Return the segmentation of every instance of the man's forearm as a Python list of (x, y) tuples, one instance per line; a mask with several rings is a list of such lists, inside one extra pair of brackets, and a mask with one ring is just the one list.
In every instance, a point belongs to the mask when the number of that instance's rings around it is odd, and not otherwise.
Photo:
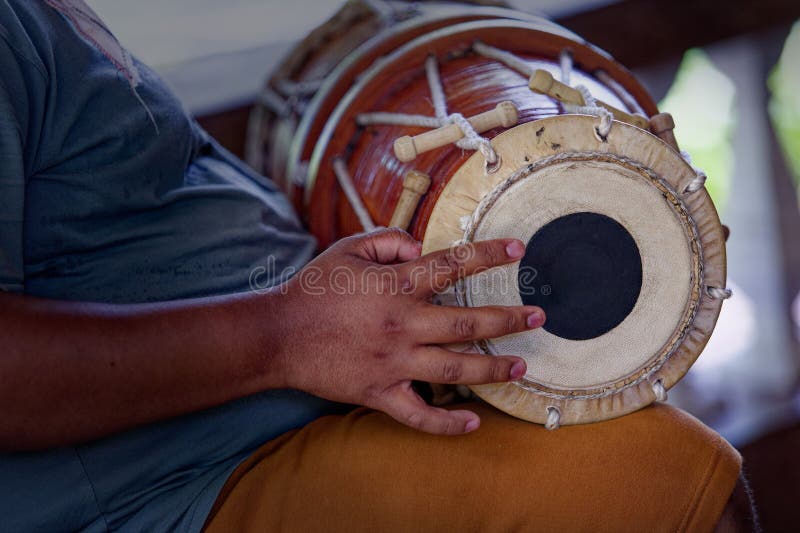
[(258, 391), (283, 386), (282, 373), (273, 349), (279, 336), (269, 330), (277, 294), (248, 294), (155, 304), (117, 305), (51, 301), (0, 293), (0, 338), (4, 339), (0, 361), (0, 449), (13, 450), (44, 448), (88, 440), (141, 424), (217, 405)]
[[(463, 434), (479, 428), (479, 417), (470, 411), (438, 409), (428, 405), (413, 391), (413, 380), (450, 384), (483, 384), (517, 380), (526, 373), (525, 360), (512, 355), (490, 356), (452, 351), (447, 346), (516, 333), (541, 326), (545, 319), (542, 309), (530, 306), (459, 308), (431, 304), (430, 297), (468, 275), (521, 259), (525, 250), (523, 242), (507, 238), (475, 243), (420, 256), (421, 245), (401, 230), (388, 229), (340, 240), (275, 291), (145, 305), (111, 305), (49, 301), (0, 293), (0, 336), (4, 343), (0, 366), (0, 448), (17, 450), (49, 447), (89, 440), (145, 423), (202, 409), (269, 388), (296, 388), (329, 400), (373, 407), (414, 428), (438, 434)], [(347, 274), (348, 288), (344, 292), (340, 275)]]

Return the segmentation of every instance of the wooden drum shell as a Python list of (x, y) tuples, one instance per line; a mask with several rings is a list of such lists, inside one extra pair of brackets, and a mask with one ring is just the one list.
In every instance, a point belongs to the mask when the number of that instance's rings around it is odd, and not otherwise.
[[(416, 38), (442, 27), (473, 20), (502, 19), (543, 20), (539, 17), (506, 8), (449, 3), (415, 4), (404, 2), (385, 2), (396, 9), (394, 20), (372, 10), (368, 2), (351, 0), (338, 13), (295, 46), (270, 76), (261, 98), (251, 114), (248, 129), (246, 157), (249, 164), (277, 182), (290, 197), (298, 210), (302, 211), (305, 169), (328, 117), (360, 76), (377, 60)], [(287, 81), (296, 86), (320, 84), (318, 88), (296, 96), (279, 95)], [(267, 94), (286, 97), (285, 109), (280, 112), (265, 104)]]
[[(529, 61), (533, 67), (556, 71), (559, 54), (566, 49), (573, 54), (575, 66), (573, 76), (608, 103), (625, 109), (625, 105), (613, 92), (587, 73), (602, 70), (609, 74), (648, 115), (658, 113), (651, 97), (629, 72), (604, 53), (574, 38), (554, 24), (544, 21), (487, 20), (455, 24), (414, 39), (373, 65), (347, 93), (327, 119), (315, 146), (309, 165), (304, 218), (324, 248), (342, 237), (363, 230), (339, 187), (330, 162), (336, 157), (345, 157), (355, 185), (376, 225), (387, 225), (401, 193), (403, 176), (410, 168), (430, 174), (432, 181), (430, 191), (422, 201), (409, 229), (416, 238), (423, 237), (428, 218), (439, 194), (453, 173), (471, 154), (452, 145), (423, 154), (405, 165), (392, 154), (392, 143), (398, 136), (420, 134), (424, 129), (404, 126), (371, 126), (363, 128), (356, 124), (356, 116), (362, 112), (385, 111), (433, 116), (429, 89), (424, 73), (425, 59), (432, 54), (438, 58), (449, 111), (471, 116), (492, 108), (501, 101), (510, 100), (518, 106), (521, 123), (564, 113), (563, 107), (546, 96), (533, 93), (528, 87), (526, 77), (504, 65), (468, 51), (476, 40), (513, 53)], [(496, 130), (483, 134), (490, 139), (502, 130)]]
[[(466, 239), (464, 220), (481, 211), (475, 207), (510, 175), (550, 157), (567, 159), (585, 153), (592, 160), (629, 159), (664, 176), (664, 194), (654, 193), (659, 200), (679, 206), (686, 212), (692, 283), (684, 308), (679, 308), (683, 289), (667, 291), (677, 311), (664, 318), (664, 298), (642, 298), (638, 301), (658, 303), (630, 311), (662, 323), (670, 339), (662, 345), (661, 336), (650, 336), (660, 349), (642, 348), (641, 367), (588, 388), (582, 384), (551, 388), (534, 372), (518, 382), (472, 387), (480, 396), (510, 414), (553, 427), (612, 418), (640, 408), (666, 395), (666, 391), (685, 374), (709, 339), (727, 291), (724, 234), (711, 200), (702, 188), (702, 176), (679, 154), (671, 132), (671, 117), (659, 113), (654, 100), (634, 76), (612, 58), (565, 29), (544, 19), (505, 9), (452, 4), (429, 9), (399, 22), (371, 19), (358, 1), (342, 9), (357, 24), (350, 36), (344, 35), (342, 21), (316, 30), (282, 66), (268, 84), (277, 87), (286, 78), (297, 84), (323, 77), (320, 85), (307, 94), (298, 96), (287, 114), (253, 115), (262, 129), (253, 146), (282, 155), (266, 170), (289, 193), (321, 249), (365, 228), (341, 185), (333, 164), (343, 167), (373, 226), (389, 226), (403, 192), (404, 178), (413, 170), (429, 189), (419, 199), (407, 230), (430, 251)], [(517, 109), (518, 126), (481, 132), (501, 158), (495, 170), (484, 167), (484, 155), (449, 144), (424, 152), (404, 164), (394, 153), (394, 140), (430, 131), (421, 127), (389, 124), (359, 125), (358, 115), (374, 113), (436, 117), (425, 61), (435, 57), (448, 112), (471, 118), (510, 100)], [(607, 134), (591, 135), (599, 118), (577, 115), (558, 100), (529, 89), (529, 75), (475, 51), (477, 41), (522, 59), (530, 69), (548, 70), (556, 80), (563, 80), (562, 63), (566, 52), (570, 87), (584, 86), (593, 97), (629, 114), (645, 114), (656, 136), (627, 123), (615, 122)], [(579, 204), (597, 206), (597, 181), (571, 188), (592, 198)], [(640, 239), (638, 243), (661, 244), (665, 226), (658, 221), (646, 227), (655, 240)], [(608, 197), (635, 205), (648, 205), (628, 200), (632, 189), (626, 185)], [(547, 213), (550, 205), (514, 207), (512, 213)], [(492, 225), (496, 231), (538, 226), (527, 223)], [(665, 254), (662, 247), (641, 263), (651, 265)], [(639, 364), (639, 342), (627, 344)], [(667, 280), (659, 287), (671, 287), (662, 271), (648, 279)], [(526, 192), (523, 198), (556, 198)], [(657, 309), (657, 318), (636, 310)], [(683, 264), (669, 271), (683, 277)], [(629, 320), (626, 332), (638, 337)], [(654, 220), (650, 208), (641, 219)], [(561, 174), (554, 186), (561, 194)], [(572, 346), (557, 353), (575, 353)]]

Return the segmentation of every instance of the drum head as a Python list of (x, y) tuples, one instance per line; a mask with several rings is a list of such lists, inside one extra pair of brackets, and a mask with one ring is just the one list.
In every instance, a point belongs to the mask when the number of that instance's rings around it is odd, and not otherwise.
[(514, 237), (527, 244), (522, 261), (476, 275), (457, 285), (450, 296), (460, 305), (540, 305), (549, 317), (543, 328), (476, 343), (476, 349), (491, 355), (519, 355), (526, 359), (528, 372), (519, 382), (472, 387), (477, 394), (506, 412), (543, 424), (555, 408), (562, 424), (584, 423), (621, 416), (655, 400), (654, 384), (667, 390), (688, 370), (708, 340), (719, 313), (720, 301), (709, 296), (706, 287), (726, 287), (724, 238), (717, 214), (705, 190), (685, 191), (696, 174), (682, 157), (659, 139), (635, 127), (616, 121), (606, 140), (596, 135), (597, 117), (566, 115), (522, 124), (491, 140), (502, 162), (498, 170), (489, 172), (480, 153), (469, 159), (447, 184), (434, 208), (423, 242), (424, 252), (445, 248), (455, 243)]

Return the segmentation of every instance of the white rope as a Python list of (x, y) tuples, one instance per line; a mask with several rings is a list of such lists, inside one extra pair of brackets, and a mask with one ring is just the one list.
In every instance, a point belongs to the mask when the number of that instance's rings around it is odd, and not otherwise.
[(292, 110), (291, 106), (276, 92), (272, 88), (266, 87), (259, 96), (259, 103), (280, 117), (285, 118), (291, 114)]
[(296, 96), (305, 96), (314, 94), (321, 86), (323, 82), (322, 79), (297, 82), (285, 79), (280, 79), (275, 82), (275, 86), (278, 92), (287, 97)]
[(625, 105), (631, 113), (647, 116), (644, 111), (635, 99), (631, 97), (629, 93), (625, 90), (623, 86), (608, 74), (605, 70), (599, 69), (594, 71), (594, 75), (614, 93)]
[(722, 300), (730, 298), (732, 295), (732, 290), (727, 288), (722, 288), (711, 286), (707, 286), (706, 290), (709, 295), (710, 296), (715, 299), (722, 299)]
[(429, 56), (426, 60), (425, 68), (436, 116), (440, 121), (440, 125), (454, 124), (458, 126), (464, 136), (456, 142), (456, 146), (463, 149), (481, 151), (488, 164), (497, 164), (498, 157), (488, 140), (480, 136), (465, 117), (459, 113), (448, 114), (443, 86), (439, 75), (438, 64), (435, 56)]
[(652, 388), (655, 395), (656, 401), (663, 402), (667, 401), (667, 392), (663, 384), (662, 379), (658, 379), (654, 382), (652, 382)]
[(464, 136), (455, 143), (459, 148), (467, 150), (476, 150), (482, 153), (488, 165), (495, 165), (498, 161), (498, 157), (489, 140), (479, 135), (465, 117), (459, 113), (448, 114), (444, 89), (440, 78), (436, 56), (429, 56), (425, 63), (425, 71), (431, 94), (435, 117), (430, 117), (419, 115), (383, 112), (361, 113), (355, 118), (358, 125), (374, 125), (379, 124), (427, 127), (432, 129), (452, 124), (456, 124)]
[[(594, 115), (600, 117), (600, 124), (597, 128), (597, 132), (602, 139), (607, 138), (613, 123), (613, 116), (611, 112), (599, 105), (586, 87), (579, 84), (576, 89), (581, 92), (584, 100), (584, 105), (564, 104), (564, 109), (569, 113)], [(533, 75), (535, 68), (519, 57), (509, 52), (475, 41), (472, 48), (478, 54), (498, 61), (528, 77)], [(566, 49), (559, 54), (562, 83), (569, 85), (573, 64), (572, 54)]]
[(696, 177), (691, 180), (683, 190), (681, 194), (689, 194), (697, 191), (701, 189), (705, 184), (707, 177), (705, 173), (700, 170), (696, 175)]
[(360, 197), (356, 190), (352, 179), (343, 160), (338, 157), (333, 160), (333, 169), (339, 183), (346, 197), (358, 218), (364, 230), (368, 232), (373, 231), (376, 227)]
[(453, 113), (447, 117), (446, 121), (457, 125), (465, 136), (455, 143), (458, 148), (481, 151), (488, 165), (495, 165), (498, 161), (498, 157), (489, 140), (479, 135), (465, 117), (459, 113)]
[[(613, 116), (611, 112), (598, 105), (586, 86), (579, 85), (574, 88), (582, 93), (585, 105), (564, 104), (564, 109), (569, 113), (594, 115), (600, 117), (600, 124), (597, 128), (597, 132), (603, 140), (609, 135), (613, 122)], [(528, 77), (533, 75), (535, 68), (525, 61), (512, 53), (476, 41), (471, 48), (478, 54), (498, 61)], [(562, 83), (569, 84), (573, 66), (572, 53), (565, 49), (559, 55)]]
[(393, 6), (384, 0), (364, 0), (364, 3), (378, 15), (382, 21), (386, 23), (394, 21), (396, 17), (396, 12)]
[(534, 73), (535, 68), (525, 61), (517, 56), (511, 53), (485, 44), (479, 41), (475, 41), (472, 47), (473, 51), (480, 55), (499, 61), (512, 69), (529, 78)]
[(436, 57), (431, 55), (427, 57), (425, 64), (426, 74), (430, 89), (433, 104), (436, 117), (441, 121), (445, 121), (448, 116), (444, 91), (439, 74)]
[(560, 412), (557, 407), (549, 406), (547, 409), (547, 417), (545, 425), (546, 430), (552, 430), (550, 431), (560, 428)]
[(584, 102), (583, 106), (572, 104), (563, 104), (564, 108), (568, 113), (592, 115), (600, 117), (600, 123), (596, 131), (603, 140), (607, 137), (611, 129), (613, 122), (613, 116), (611, 112), (605, 108), (599, 105), (586, 87), (582, 85), (579, 85), (574, 88), (579, 91), (583, 98)]
[(301, 161), (296, 167), (293, 173), (290, 177), (293, 184), (300, 187), (304, 187), (306, 185), (309, 166), (308, 161)]
[(356, 116), (356, 123), (361, 126), (378, 125), (390, 125), (413, 126), (432, 128), (437, 128), (442, 124), (438, 118), (421, 115), (397, 113), (385, 112), (372, 112), (370, 113), (362, 113)]
[(695, 177), (686, 186), (682, 191), (682, 194), (690, 194), (699, 190), (704, 186), (707, 179), (707, 176), (704, 171), (694, 166), (690, 154), (686, 151), (682, 150), (680, 153), (683, 159), (691, 166), (695, 173)]
[(561, 82), (567, 85), (571, 85), (570, 81), (571, 75), (573, 68), (573, 57), (571, 52), (567, 49), (563, 49), (560, 53), (559, 56), (561, 71)]

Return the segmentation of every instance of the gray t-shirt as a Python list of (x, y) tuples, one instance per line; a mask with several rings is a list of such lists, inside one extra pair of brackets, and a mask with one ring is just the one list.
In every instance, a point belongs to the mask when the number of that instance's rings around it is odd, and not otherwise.
[[(301, 227), (288, 202), (271, 182), (249, 170), (210, 139), (185, 112), (178, 101), (152, 71), (129, 55), (82, 0), (0, 0), (0, 289), (54, 299), (123, 303), (189, 298), (248, 290), (251, 273), (257, 273), (260, 287), (278, 281), (283, 272), (302, 266), (314, 254), (315, 242)], [(333, 405), (295, 391), (272, 391), (189, 416), (169, 420), (86, 445), (39, 453), (0, 455), (0, 529), (56, 531), (77, 530), (198, 531), (222, 484), (235, 466), (261, 443), (333, 409)]]

